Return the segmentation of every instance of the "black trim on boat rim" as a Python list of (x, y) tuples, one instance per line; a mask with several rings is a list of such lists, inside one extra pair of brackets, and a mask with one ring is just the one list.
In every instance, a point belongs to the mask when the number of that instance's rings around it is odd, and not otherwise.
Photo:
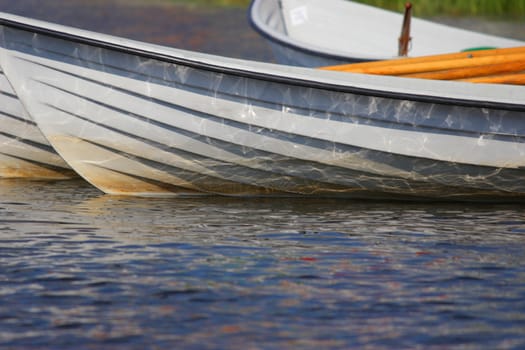
[(500, 102), (471, 100), (405, 93), (388, 91), (314, 81), (257, 72), (209, 64), (193, 60), (164, 54), (89, 38), (82, 36), (19, 22), (4, 18), (0, 18), (0, 25), (60, 39), (110, 50), (157, 60), (168, 63), (181, 65), (217, 73), (234, 75), (240, 77), (307, 88), (327, 90), (336, 92), (357, 94), (401, 100), (408, 100), (421, 102), (479, 108), (501, 109), (525, 112), (525, 105)]

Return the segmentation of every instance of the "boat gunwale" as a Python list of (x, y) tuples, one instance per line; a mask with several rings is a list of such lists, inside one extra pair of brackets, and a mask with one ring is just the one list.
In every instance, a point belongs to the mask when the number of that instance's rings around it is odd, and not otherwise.
[[(5, 13), (0, 12), (0, 25), (37, 34), (45, 35), (54, 38), (137, 56), (167, 63), (185, 66), (221, 74), (226, 74), (251, 79), (300, 87), (332, 91), (333, 92), (346, 93), (399, 100), (408, 100), (416, 102), (432, 103), (444, 105), (452, 105), (464, 107), (500, 109), (512, 111), (525, 112), (525, 104), (471, 99), (393, 91), (328, 82), (312, 80), (290, 76), (282, 76), (274, 74), (215, 64), (140, 48), (105, 40), (88, 37), (86, 33), (92, 33), (139, 44), (154, 45), (146, 42), (134, 41), (130, 39), (100, 33), (28, 18), (26, 19), (69, 29), (84, 31), (86, 35), (77, 34), (33, 24), (24, 23), (17, 20), (2, 17)], [(352, 73), (331, 72), (337, 74), (350, 74)], [(165, 46), (159, 46), (160, 48), (173, 49)], [(21, 19), (25, 17), (11, 15)], [(203, 54), (211, 57), (215, 55)]]
[(385, 57), (370, 58), (360, 57), (356, 55), (354, 57), (350, 57), (340, 54), (341, 55), (318, 51), (302, 46), (300, 42), (294, 43), (285, 36), (281, 35), (276, 35), (280, 33), (274, 31), (275, 36), (268, 32), (273, 29), (268, 26), (263, 26), (270, 30), (265, 30), (252, 14), (253, 13), (253, 9), (256, 5), (256, 1), (252, 0), (250, 3), (248, 13), (248, 20), (252, 28), (259, 34), (267, 40), (290, 49), (302, 52), (302, 53), (314, 56), (348, 63), (372, 61), (385, 59)]

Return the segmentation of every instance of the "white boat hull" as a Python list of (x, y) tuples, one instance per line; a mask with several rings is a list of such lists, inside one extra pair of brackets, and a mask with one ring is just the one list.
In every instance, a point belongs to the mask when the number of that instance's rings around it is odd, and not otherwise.
[(2, 64), (17, 93), (48, 140), (69, 165), (88, 181), (106, 193), (147, 196), (186, 195), (280, 196), (320, 196), (362, 198), (432, 198), (436, 199), (521, 198), (525, 195), (525, 124), (523, 87), (482, 85), (348, 74), (265, 64), (180, 51), (21, 18), (4, 14)]
[(44, 137), (33, 120), (29, 117), (9, 82), (3, 71), (0, 68), (0, 178), (58, 179), (66, 179), (76, 175), (58, 155)]

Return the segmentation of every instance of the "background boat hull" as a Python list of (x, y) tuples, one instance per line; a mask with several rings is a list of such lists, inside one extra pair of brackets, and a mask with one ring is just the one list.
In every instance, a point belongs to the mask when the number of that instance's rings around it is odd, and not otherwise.
[[(249, 16), (253, 28), (259, 32), (271, 45), (277, 62), (296, 66), (317, 67), (358, 61), (391, 59), (398, 56), (398, 43), (403, 21), (403, 14), (390, 11), (352, 1), (334, 0), (317, 1), (313, 0), (255, 0), (251, 4)], [(413, 57), (461, 51), (481, 47), (503, 47), (524, 46), (522, 41), (473, 31), (429, 21), (418, 18), (412, 18), (411, 23), (409, 51), (408, 55)]]

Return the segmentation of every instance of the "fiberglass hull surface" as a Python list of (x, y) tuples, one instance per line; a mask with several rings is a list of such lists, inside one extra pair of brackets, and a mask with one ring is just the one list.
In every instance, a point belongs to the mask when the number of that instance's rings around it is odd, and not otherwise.
[(349, 74), (258, 63), (171, 49), (3, 14), (2, 19), (2, 65), (20, 98), (51, 144), (74, 170), (105, 193), (149, 196), (180, 195), (289, 196), (327, 196), (361, 198), (435, 198), (442, 199), (485, 198), (522, 198), (525, 193), (525, 142), (525, 126), (522, 87), (480, 85)]

